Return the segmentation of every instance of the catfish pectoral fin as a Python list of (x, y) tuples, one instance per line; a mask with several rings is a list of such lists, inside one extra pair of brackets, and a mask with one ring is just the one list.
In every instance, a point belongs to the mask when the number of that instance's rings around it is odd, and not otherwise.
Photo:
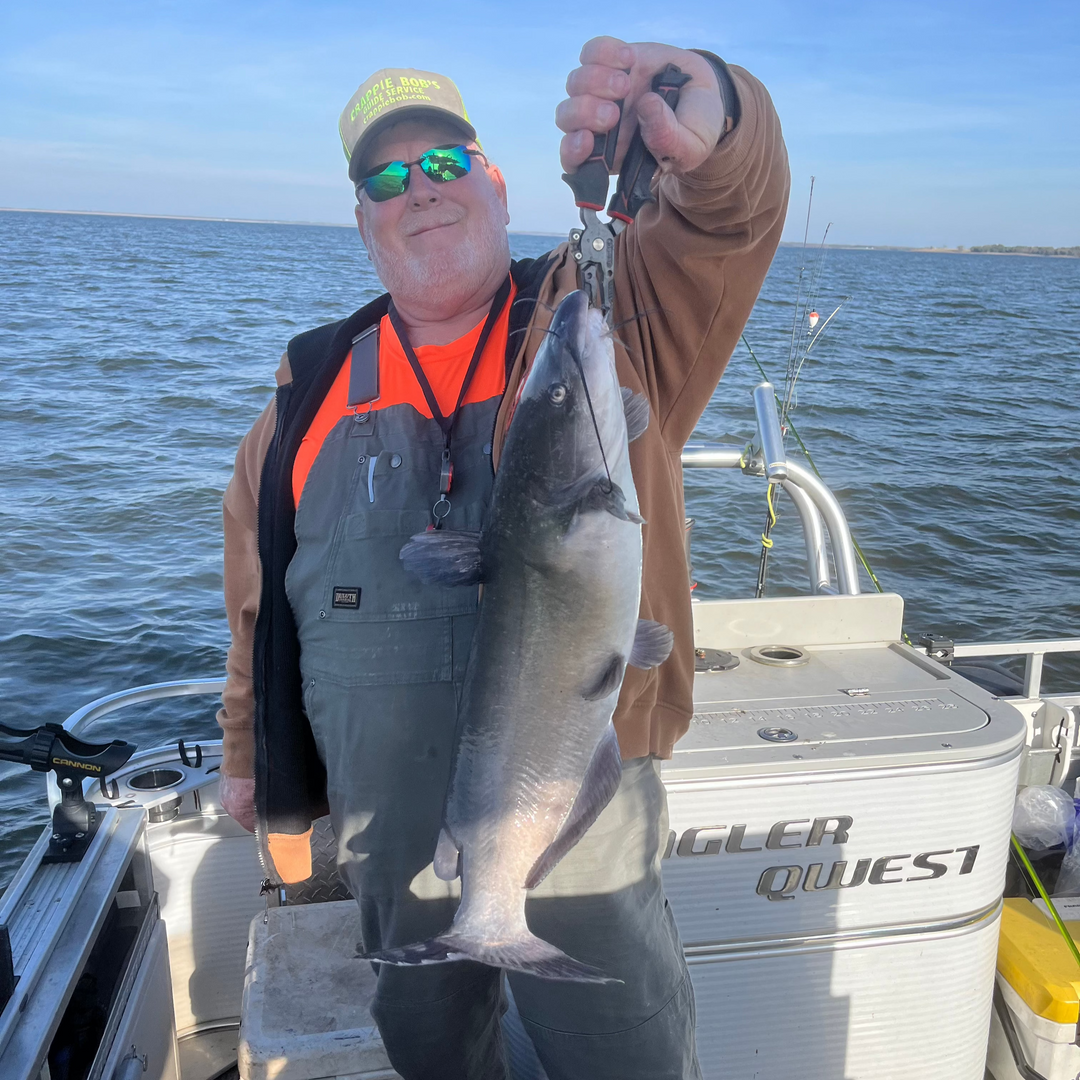
[(608, 512), (618, 519), (636, 524), (644, 524), (645, 520), (635, 512), (627, 509), (623, 490), (618, 484), (605, 477), (597, 477), (566, 489), (565, 496), (559, 503), (567, 506), (575, 513), (584, 513), (596, 511)]
[(478, 584), (482, 577), (482, 569), (479, 532), (444, 530), (432, 530), (414, 535), (401, 549), (399, 556), (407, 571), (426, 584), (448, 586)]
[(629, 664), (640, 669), (647, 669), (659, 666), (667, 659), (673, 648), (673, 633), (668, 627), (655, 621), (639, 619), (634, 642), (629, 660)]
[(620, 686), (625, 668), (625, 663), (622, 656), (615, 653), (594, 678), (587, 683), (582, 689), (581, 694), (585, 700), (600, 700), (608, 696)]

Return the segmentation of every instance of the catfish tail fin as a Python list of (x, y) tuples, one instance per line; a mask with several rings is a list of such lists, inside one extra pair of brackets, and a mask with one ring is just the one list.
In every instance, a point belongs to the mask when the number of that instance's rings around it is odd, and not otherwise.
[(526, 932), (526, 936), (510, 941), (490, 943), (454, 933), (448, 933), (425, 942), (362, 954), (363, 959), (396, 965), (419, 965), (461, 960), (472, 960), (492, 966), (518, 971), (545, 979), (597, 983), (612, 983), (622, 981), (605, 976), (599, 969), (578, 961), (536, 936)]

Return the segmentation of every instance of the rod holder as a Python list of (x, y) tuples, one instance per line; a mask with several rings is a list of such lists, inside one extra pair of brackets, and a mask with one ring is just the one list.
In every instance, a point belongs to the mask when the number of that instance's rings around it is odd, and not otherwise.
[(778, 483), (788, 478), (788, 465), (775, 404), (775, 393), (772, 384), (763, 381), (752, 391), (766, 477), (771, 482)]

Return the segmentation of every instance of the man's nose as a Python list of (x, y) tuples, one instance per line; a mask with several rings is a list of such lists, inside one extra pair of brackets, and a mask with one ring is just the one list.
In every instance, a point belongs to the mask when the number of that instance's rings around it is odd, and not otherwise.
[(438, 204), (441, 200), (440, 186), (430, 179), (423, 171), (419, 165), (413, 165), (410, 169), (408, 196), (410, 209), (426, 209)]

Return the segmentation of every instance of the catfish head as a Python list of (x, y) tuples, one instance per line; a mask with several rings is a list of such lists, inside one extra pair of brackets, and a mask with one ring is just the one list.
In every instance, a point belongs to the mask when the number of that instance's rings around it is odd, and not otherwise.
[(616, 374), (612, 339), (600, 312), (590, 308), (586, 294), (579, 290), (566, 295), (555, 311), (549, 330), (529, 372), (514, 413), (503, 452), (503, 462), (513, 459), (513, 471), (535, 501), (550, 505), (563, 503), (567, 493), (598, 479), (606, 484), (626, 456), (627, 426), (624, 399)]

